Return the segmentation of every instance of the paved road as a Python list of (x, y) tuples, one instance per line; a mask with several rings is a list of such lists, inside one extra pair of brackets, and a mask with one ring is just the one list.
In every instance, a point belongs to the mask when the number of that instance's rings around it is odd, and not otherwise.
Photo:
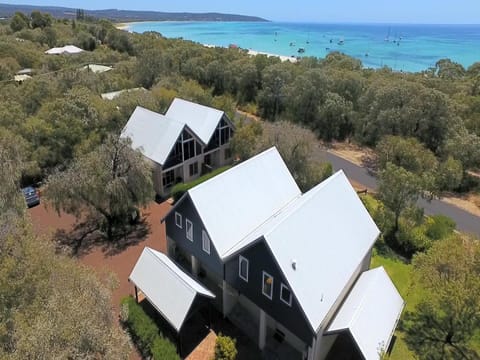
[[(430, 215), (441, 214), (445, 215), (453, 219), (457, 224), (457, 229), (462, 231), (480, 236), (480, 218), (452, 205), (446, 203), (439, 200), (432, 200), (431, 202), (421, 199), (419, 202), (419, 206), (423, 207), (426, 214)], [(375, 189), (377, 185), (376, 179), (364, 168), (350, 162), (327, 151), (324, 155), (326, 160), (332, 163), (332, 165), (335, 171), (343, 169), (347, 177), (371, 189)]]

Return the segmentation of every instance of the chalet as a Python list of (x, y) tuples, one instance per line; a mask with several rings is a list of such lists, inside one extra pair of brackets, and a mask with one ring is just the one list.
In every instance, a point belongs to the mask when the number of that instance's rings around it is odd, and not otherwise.
[(164, 116), (139, 106), (135, 109), (123, 130), (121, 136), (131, 138), (133, 147), (141, 150), (145, 157), (152, 162), (154, 169), (154, 187), (157, 194), (161, 196), (168, 195), (175, 184), (181, 182), (187, 182), (195, 179), (203, 173), (231, 162), (232, 158), (229, 145), (234, 129), (233, 124), (223, 111), (175, 98)]
[[(193, 279), (209, 290), (207, 294), (219, 311), (252, 338), (263, 352), (279, 359), (296, 359), (321, 360), (341, 357), (332, 354), (338, 342), (347, 343), (349, 358), (376, 360), (380, 358), (380, 353), (388, 349), (404, 304), (398, 292), (383, 268), (369, 269), (373, 246), (379, 234), (378, 229), (344, 174), (340, 171), (307, 192), (302, 194), (275, 147), (264, 152), (189, 190), (175, 205), (163, 220), (166, 225), (168, 257)], [(155, 301), (150, 294), (171, 290), (175, 287), (156, 280), (149, 287), (138, 284), (134, 282), (151, 302)], [(155, 277), (160, 270), (150, 269), (150, 276)], [(160, 303), (158, 310), (165, 315)], [(140, 259), (136, 266), (142, 266)]]

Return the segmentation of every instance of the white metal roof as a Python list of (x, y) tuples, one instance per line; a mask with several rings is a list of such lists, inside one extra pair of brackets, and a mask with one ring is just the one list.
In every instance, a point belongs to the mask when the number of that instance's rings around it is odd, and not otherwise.
[(103, 93), (101, 95), (102, 99), (107, 100), (112, 100), (116, 98), (122, 94), (122, 93), (141, 90), (146, 91), (148, 91), (146, 89), (142, 87), (138, 87), (138, 88), (125, 89), (111, 92)]
[(192, 305), (197, 295), (205, 296), (211, 298), (215, 298), (214, 294), (190, 277), (164, 254), (147, 247), (145, 247), (129, 277), (129, 278), (144, 294), (149, 301), (178, 332), (181, 328)]
[(170, 118), (186, 124), (198, 137), (204, 144), (207, 144), (212, 136), (220, 120), (221, 120), (225, 112), (209, 107), (205, 106), (181, 99), (175, 98), (167, 111), (165, 115)]
[[(261, 231), (264, 237), (313, 329), (318, 329), (367, 253), (380, 233), (377, 227), (343, 172), (339, 171), (335, 174), (303, 195), (267, 223)], [(296, 264), (294, 269), (292, 262)]]
[(348, 329), (366, 360), (379, 360), (379, 351), (388, 349), (395, 328), (405, 303), (382, 266), (368, 271), (364, 272), (359, 278), (328, 329), (329, 332), (336, 332)]
[(33, 78), (29, 75), (25, 74), (18, 74), (20, 75), (15, 75), (14, 77), (14, 81), (18, 82), (22, 82), (24, 81)]
[(273, 147), (254, 157), (189, 190), (188, 193), (197, 210), (212, 241), (221, 258), (225, 258), (233, 248), (253, 231), (290, 202), (302, 193), (291, 175), (277, 150)]
[(165, 116), (138, 106), (137, 106), (124, 128), (121, 135), (123, 137), (129, 137), (132, 141), (132, 147), (136, 149), (140, 149), (145, 156), (159, 164), (163, 165), (177, 140), (185, 126), (184, 124), (170, 119)]
[(54, 47), (44, 52), (47, 54), (53, 54), (55, 55), (67, 53), (70, 54), (74, 54), (79, 53), (84, 51), (84, 50), (80, 48), (73, 45), (65, 45), (67, 46), (59, 47)]
[(83, 70), (89, 70), (93, 72), (94, 73), (101, 73), (109, 71), (113, 69), (111, 66), (108, 66), (96, 64), (89, 64), (82, 67)]

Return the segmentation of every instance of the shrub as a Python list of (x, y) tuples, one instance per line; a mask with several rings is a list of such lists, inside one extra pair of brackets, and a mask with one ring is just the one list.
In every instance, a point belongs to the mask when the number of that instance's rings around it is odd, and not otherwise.
[(145, 358), (151, 356), (156, 360), (178, 360), (179, 358), (176, 352), (176, 347), (167, 339), (163, 337), (154, 321), (147, 315), (139, 304), (131, 297), (126, 297), (121, 300), (121, 317), (122, 321), (129, 331), (133, 341), (136, 345), (138, 349)]
[(172, 190), (171, 194), (175, 202), (179, 200), (183, 195), (185, 193), (190, 189), (223, 172), (229, 169), (232, 166), (224, 166), (202, 176), (197, 179), (187, 183), (180, 183), (174, 186)]
[(177, 354), (176, 347), (170, 341), (162, 337), (158, 336), (153, 342), (150, 349), (152, 355), (154, 360), (158, 360), (179, 359)]
[(215, 349), (215, 360), (235, 360), (237, 355), (236, 340), (231, 338), (227, 336), (223, 336), (220, 332), (216, 340)]
[(443, 239), (452, 234), (456, 226), (455, 221), (448, 217), (443, 215), (436, 215), (431, 217), (432, 221), (427, 224), (426, 232), (427, 236), (434, 240), (439, 240)]

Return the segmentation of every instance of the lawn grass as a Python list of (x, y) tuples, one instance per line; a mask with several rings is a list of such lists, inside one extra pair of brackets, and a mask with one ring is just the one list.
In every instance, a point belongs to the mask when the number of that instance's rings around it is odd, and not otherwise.
[[(371, 263), (371, 268), (383, 266), (397, 288), (406, 303), (403, 314), (408, 311), (413, 311), (416, 306), (425, 294), (425, 291), (422, 289), (415, 283), (413, 275), (413, 266), (402, 261), (393, 256), (381, 254), (374, 252)], [(391, 355), (389, 359), (396, 360), (415, 359), (415, 354), (409, 350), (404, 340), (404, 333), (397, 328), (395, 333), (396, 339)]]

